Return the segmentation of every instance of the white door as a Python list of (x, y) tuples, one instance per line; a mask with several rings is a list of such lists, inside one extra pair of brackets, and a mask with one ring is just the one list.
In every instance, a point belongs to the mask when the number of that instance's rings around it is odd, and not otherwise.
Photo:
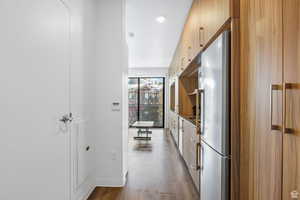
[(69, 113), (69, 64), (70, 60), (69, 49), (69, 12), (61, 0), (0, 0), (0, 7), (0, 113), (0, 194), (0, 199), (11, 200), (21, 199), (32, 200), (68, 200), (70, 191), (69, 186), (70, 179), (69, 174), (69, 138), (70, 134), (64, 125), (59, 119), (64, 115)]

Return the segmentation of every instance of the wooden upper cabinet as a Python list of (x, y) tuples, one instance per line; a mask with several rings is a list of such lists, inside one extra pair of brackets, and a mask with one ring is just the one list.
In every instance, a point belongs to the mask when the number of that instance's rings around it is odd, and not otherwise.
[(198, 0), (194, 0), (194, 1), (191, 8), (187, 23), (187, 28), (188, 34), (187, 34), (189, 38), (188, 41), (188, 59), (189, 63), (197, 56), (201, 49), (200, 50), (199, 41), (199, 20), (200, 22), (199, 11), (200, 1)]
[(198, 11), (200, 14), (199, 19), (200, 25), (199, 29), (200, 33), (200, 42), (201, 46), (205, 46), (213, 37), (222, 26), (230, 17), (230, 0), (200, 0), (199, 5)]
[(284, 14), (283, 13), (284, 24), (284, 74), (285, 92), (284, 96), (285, 102), (285, 127), (283, 141), (283, 200), (300, 199), (300, 113), (300, 42), (300, 0), (284, 0), (283, 2), (284, 10), (283, 8)]
[(173, 59), (175, 64), (175, 70), (177, 74), (183, 71), (199, 53), (203, 48), (212, 38), (222, 26), (230, 17), (230, 0), (194, 0), (192, 5), (183, 30), (180, 41)]
[(189, 34), (188, 24), (186, 24), (184, 30), (182, 34), (182, 37), (180, 47), (180, 71), (183, 71), (188, 64), (189, 54), (190, 39)]
[(184, 67), (185, 63), (184, 63), (186, 58), (184, 57), (186, 57), (184, 49), (184, 43), (182, 42), (180, 43), (179, 44), (177, 48), (175, 56), (176, 58), (175, 57), (176, 61), (176, 65), (177, 73), (183, 71), (184, 69)]

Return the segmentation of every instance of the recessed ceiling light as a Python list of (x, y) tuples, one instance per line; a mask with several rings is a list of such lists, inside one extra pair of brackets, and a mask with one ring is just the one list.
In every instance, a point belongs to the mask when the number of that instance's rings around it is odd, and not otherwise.
[(156, 21), (159, 23), (164, 23), (166, 21), (166, 17), (162, 16), (160, 16), (156, 18)]
[(133, 37), (132, 38), (136, 35), (132, 32), (127, 33), (129, 34), (129, 37)]

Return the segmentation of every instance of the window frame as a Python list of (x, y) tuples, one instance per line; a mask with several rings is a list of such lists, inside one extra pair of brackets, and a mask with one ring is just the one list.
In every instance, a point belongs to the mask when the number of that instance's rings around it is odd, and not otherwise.
[[(165, 108), (166, 104), (165, 99), (166, 92), (165, 83), (166, 79), (167, 78), (158, 76), (144, 77), (139, 77), (131, 76), (133, 77), (128, 77), (128, 81), (130, 79), (138, 79), (138, 83), (137, 100), (137, 121), (141, 120), (140, 119), (140, 79), (162, 79), (163, 81), (163, 106), (162, 111), (163, 109), (162, 118), (162, 126), (155, 126), (152, 128), (165, 128)], [(129, 129), (130, 128), (134, 128), (133, 126), (129, 124)], [(129, 119), (128, 122), (129, 123)]]

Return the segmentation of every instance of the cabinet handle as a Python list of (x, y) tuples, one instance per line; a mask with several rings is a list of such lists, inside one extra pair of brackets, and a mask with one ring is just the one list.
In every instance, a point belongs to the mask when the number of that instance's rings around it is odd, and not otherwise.
[(182, 120), (182, 131), (184, 134), (184, 120)]
[(197, 143), (196, 146), (196, 170), (200, 170), (201, 168), (201, 164), (199, 164), (199, 162), (200, 158), (199, 160), (200, 154), (200, 143)]
[(181, 60), (181, 66), (184, 67), (184, 62), (185, 58), (184, 56)]
[[(202, 38), (204, 34), (204, 27), (200, 27), (199, 30), (199, 41), (200, 47), (203, 47), (204, 46)], [(202, 33), (203, 33), (203, 34), (202, 35)]]
[(272, 130), (282, 130), (282, 127), (279, 125), (273, 125), (273, 91), (280, 91), (282, 90), (282, 86), (281, 85), (277, 85), (273, 84), (272, 86), (271, 84), (270, 91), (270, 119), (271, 117), (270, 122), (271, 131)]
[(300, 89), (300, 84), (296, 83), (285, 83), (284, 86), (285, 89), (284, 94), (284, 133), (287, 134), (293, 134), (298, 132), (295, 129), (291, 128), (287, 128), (286, 121), (287, 123), (287, 117), (286, 119), (287, 113), (286, 115), (287, 101), (287, 90)]
[(190, 45), (188, 48), (188, 61), (191, 62), (191, 51), (192, 49)]

